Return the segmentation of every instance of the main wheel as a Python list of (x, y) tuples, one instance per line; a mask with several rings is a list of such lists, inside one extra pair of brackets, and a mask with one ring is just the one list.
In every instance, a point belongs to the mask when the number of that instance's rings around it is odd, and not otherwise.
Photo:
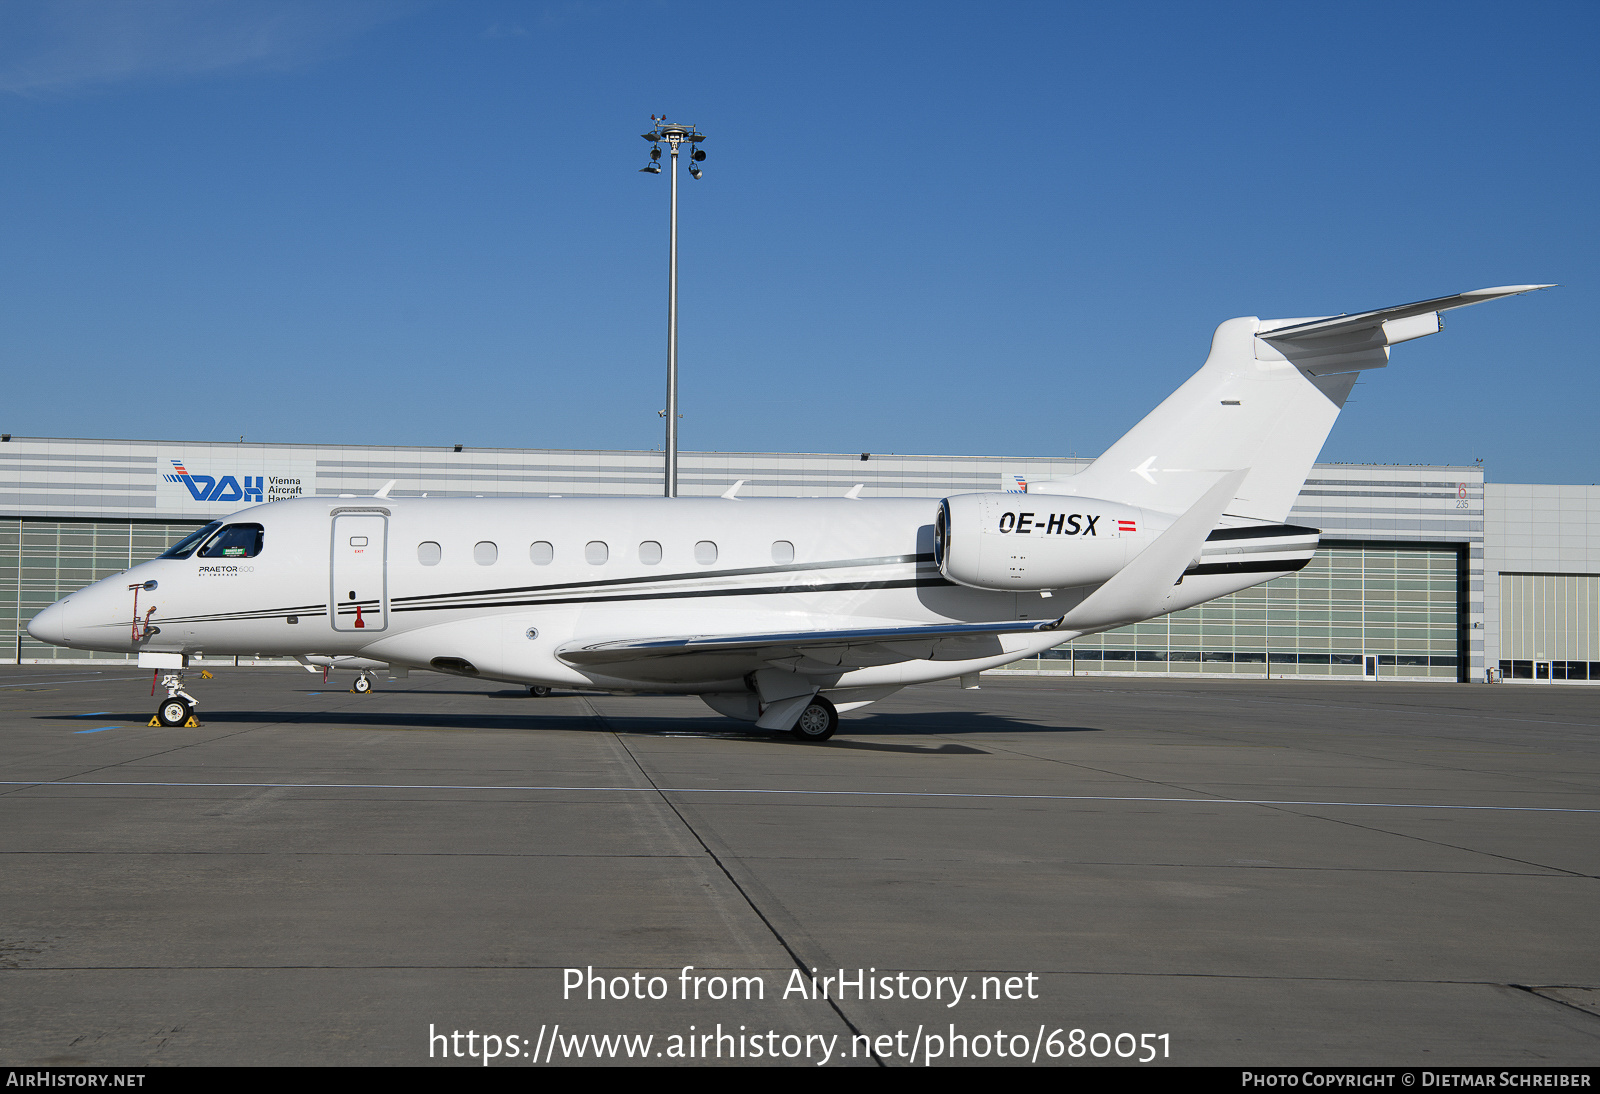
[(357, 693), (364, 694), (371, 692), (373, 686), (371, 681), (366, 675), (358, 675), (352, 686), (352, 690)]
[(838, 726), (838, 713), (831, 701), (818, 694), (801, 714), (799, 719), (791, 731), (792, 735), (800, 741), (819, 742), (827, 740), (833, 736)]
[(164, 701), (158, 709), (157, 718), (161, 725), (167, 727), (181, 727), (188, 721), (192, 714), (192, 708), (188, 703), (180, 698), (173, 697)]
[(537, 685), (530, 685), (528, 689), (530, 696), (535, 697), (548, 697), (551, 693), (551, 688), (547, 686)]

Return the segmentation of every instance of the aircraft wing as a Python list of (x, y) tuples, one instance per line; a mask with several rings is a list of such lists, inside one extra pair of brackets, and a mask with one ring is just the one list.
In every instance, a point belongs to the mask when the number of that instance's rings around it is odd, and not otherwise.
[[(556, 650), (558, 658), (574, 666), (639, 678), (683, 680), (685, 674), (709, 679), (735, 677), (761, 667), (782, 664), (805, 671), (824, 672), (918, 659), (959, 660), (1005, 652), (998, 638), (1003, 635), (1058, 630), (1063, 619), (1039, 621), (1025, 620), (966, 624), (962, 623), (632, 639), (569, 643)], [(1063, 632), (1063, 641), (1079, 632)]]

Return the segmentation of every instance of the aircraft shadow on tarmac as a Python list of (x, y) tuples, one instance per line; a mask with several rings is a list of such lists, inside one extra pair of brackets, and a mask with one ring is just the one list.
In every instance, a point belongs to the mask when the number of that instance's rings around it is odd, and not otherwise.
[[(775, 734), (711, 715), (701, 718), (607, 715), (598, 719), (591, 715), (538, 711), (537, 706), (550, 700), (532, 699), (523, 692), (428, 692), (498, 698), (519, 697), (531, 708), (519, 713), (379, 711), (201, 710), (202, 725), (319, 725), (334, 729), (409, 730), (413, 729), (518, 731), (555, 730), (712, 738), (759, 745), (798, 745), (788, 734)], [(877, 713), (843, 718), (837, 737), (808, 747), (934, 755), (983, 755), (987, 751), (959, 743), (923, 744), (858, 739), (868, 737), (1048, 732), (1098, 732), (1089, 726), (1042, 726), (991, 713), (967, 711), (937, 711), (910, 713)], [(100, 719), (143, 723), (146, 715), (106, 713)], [(82, 722), (82, 715), (45, 715), (44, 720)]]
[(1099, 732), (1095, 727), (1060, 725), (1040, 725), (1033, 722), (1013, 719), (1001, 714), (970, 711), (934, 711), (913, 713), (874, 712), (860, 716), (846, 716), (840, 723), (839, 732), (852, 734), (921, 734), (960, 735), (980, 733)]

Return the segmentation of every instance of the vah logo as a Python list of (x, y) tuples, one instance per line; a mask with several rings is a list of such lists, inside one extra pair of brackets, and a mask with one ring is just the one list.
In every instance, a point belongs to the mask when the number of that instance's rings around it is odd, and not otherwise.
[(244, 476), (243, 485), (232, 475), (226, 475), (218, 479), (213, 476), (190, 474), (179, 460), (171, 460), (175, 473), (162, 476), (167, 482), (184, 484), (195, 501), (210, 502), (263, 501), (264, 476)]

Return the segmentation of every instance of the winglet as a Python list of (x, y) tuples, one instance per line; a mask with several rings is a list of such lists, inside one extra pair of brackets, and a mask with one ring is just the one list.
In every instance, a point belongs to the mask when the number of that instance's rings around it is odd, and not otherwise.
[(733, 500), (737, 500), (737, 494), (747, 480), (737, 480), (730, 488), (721, 495), (722, 499)]
[(387, 499), (390, 491), (396, 484), (398, 480), (388, 480), (372, 497)]
[(853, 500), (859, 500), (860, 494), (865, 485), (864, 483), (858, 483), (851, 488), (844, 496), (848, 499)]

